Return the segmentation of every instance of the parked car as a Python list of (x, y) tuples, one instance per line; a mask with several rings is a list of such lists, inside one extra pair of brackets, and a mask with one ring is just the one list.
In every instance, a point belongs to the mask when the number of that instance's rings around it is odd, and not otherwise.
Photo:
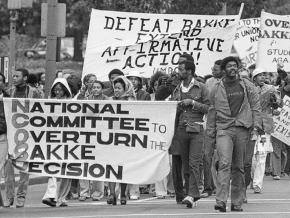
[[(44, 39), (39, 42), (33, 45), (32, 47), (33, 48), (25, 49), (24, 54), (27, 58), (37, 59), (41, 58), (45, 58), (46, 54), (46, 39)], [(73, 45), (73, 38), (62, 38), (61, 41), (61, 45), (60, 58), (61, 60), (65, 60), (72, 59), (74, 50)]]

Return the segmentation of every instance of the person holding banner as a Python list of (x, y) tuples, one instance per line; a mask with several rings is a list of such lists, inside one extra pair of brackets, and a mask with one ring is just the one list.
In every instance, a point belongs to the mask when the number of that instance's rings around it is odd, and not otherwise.
[(97, 79), (95, 75), (93, 74), (87, 74), (83, 79), (83, 85), (78, 95), (77, 94), (77, 99), (87, 99), (89, 95), (91, 95), (92, 86), (93, 82)]
[(231, 183), (231, 211), (243, 211), (242, 206), (244, 198), (244, 189), (245, 185), (244, 170), (245, 151), (251, 128), (256, 136), (258, 129), (261, 129), (261, 119), (260, 115), (261, 107), (258, 94), (254, 86), (249, 80), (237, 77), (238, 73), (239, 61), (234, 57), (230, 56), (223, 59), (221, 67), (225, 74), (224, 78), (215, 84), (210, 94), (210, 107), (207, 119), (207, 132), (206, 137), (209, 137), (216, 145), (219, 162), (218, 164), (217, 185), (216, 201), (215, 210), (222, 212), (226, 212), (226, 205), (229, 195), (230, 185)]
[(265, 70), (261, 68), (258, 68), (253, 71), (253, 81), (258, 90), (262, 110), (261, 114), (262, 120), (262, 125), (264, 133), (262, 136), (258, 136), (255, 146), (252, 166), (253, 182), (254, 193), (261, 193), (262, 188), (265, 169), (266, 157), (268, 152), (273, 152), (272, 142), (270, 141), (271, 135), (274, 129), (273, 115), (273, 111), (282, 106), (282, 101), (278, 93), (273, 86), (265, 83)]
[(177, 203), (180, 203), (183, 195), (182, 180), (182, 168), (184, 168), (184, 172), (186, 183), (187, 195), (181, 202), (191, 209), (200, 198), (199, 185), (200, 175), (199, 168), (202, 158), (204, 132), (202, 122), (203, 124), (203, 116), (207, 113), (209, 105), (208, 91), (205, 85), (196, 80), (195, 66), (193, 58), (188, 54), (186, 54), (183, 60), (180, 61), (178, 67), (180, 82), (172, 93), (172, 99), (179, 102), (177, 110), (175, 135), (170, 150), (173, 161), (173, 177)]
[[(13, 80), (13, 87), (9, 91), (9, 95), (13, 98), (41, 98), (38, 90), (28, 85), (27, 81), (29, 74), (28, 69), (20, 68), (15, 71), (12, 76)], [(5, 183), (6, 195), (8, 200), (8, 204), (6, 207), (12, 206), (14, 202), (15, 182), (15, 177), (13, 164), (11, 159), (6, 161), (5, 168), (7, 175), (5, 178)], [(18, 184), (17, 196), (16, 201), (16, 207), (19, 208), (24, 207), (29, 181), (29, 174), (20, 171), (20, 178)]]
[[(124, 76), (118, 76), (113, 80), (113, 84), (114, 92), (113, 100), (132, 101), (136, 100), (136, 96), (134, 90), (133, 84)], [(116, 186), (116, 183), (110, 182), (109, 181), (109, 185), (110, 195), (107, 201), (107, 204), (117, 205), (117, 199), (115, 190)], [(127, 201), (126, 192), (127, 184), (123, 183), (120, 184), (121, 188), (121, 197), (120, 201), (121, 205), (126, 205)], [(117, 70), (121, 72), (123, 71)]]

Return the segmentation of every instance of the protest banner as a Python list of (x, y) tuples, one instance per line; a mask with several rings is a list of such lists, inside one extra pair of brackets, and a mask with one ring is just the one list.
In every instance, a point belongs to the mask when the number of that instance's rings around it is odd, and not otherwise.
[(283, 142), (287, 145), (290, 146), (290, 97), (286, 96), (284, 96), (283, 100), (284, 104), (280, 112), (280, 115), (274, 117), (274, 132), (272, 135), (279, 140)]
[(258, 42), (259, 38), (259, 34), (260, 18), (252, 18), (250, 19), (241, 19), (239, 23), (239, 26), (235, 35), (234, 43), (234, 47), (238, 55), (245, 67), (249, 67), (251, 65), (256, 63), (257, 53)]
[(96, 101), (80, 101), (66, 100), (62, 101), (38, 99), (6, 99), (4, 101), (5, 113), (8, 131), (9, 154), (16, 160), (16, 166), (21, 167), (23, 171), (33, 174), (54, 177), (83, 179), (130, 183), (135, 184), (151, 184), (164, 178), (170, 171), (168, 150), (174, 133), (174, 126), (177, 102), (164, 102)]
[[(230, 54), (226, 49), (229, 44), (232, 44), (235, 30), (239, 21), (239, 15), (233, 15), (225, 16), (217, 15), (213, 16), (207, 15), (189, 15), (167, 14), (153, 14), (120, 12), (92, 10), (84, 63), (83, 72), (83, 77), (87, 74), (93, 73), (100, 79), (106, 79), (109, 72), (115, 67), (122, 69), (127, 61), (129, 52), (135, 49), (139, 46), (147, 47), (147, 51), (140, 54), (144, 55), (138, 60), (142, 66), (123, 69), (126, 73), (138, 70), (145, 73), (145, 75), (150, 76), (154, 73), (153, 71), (161, 68), (168, 72), (172, 69), (172, 64), (168, 54), (165, 57), (163, 53), (177, 53), (172, 50), (173, 45), (169, 48), (165, 45), (162, 51), (150, 50), (150, 40), (154, 41), (153, 47), (162, 40), (168, 40), (171, 34), (178, 34), (184, 31), (191, 31), (194, 29), (201, 29), (199, 36), (196, 31), (194, 36), (187, 36), (188, 40), (195, 44), (200, 43), (200, 47), (195, 50), (193, 46), (189, 52), (193, 54), (199, 64), (198, 69), (201, 75), (210, 74), (213, 61), (209, 55), (207, 66), (202, 68), (202, 62), (200, 58), (208, 54), (204, 47), (215, 47), (219, 46), (222, 51), (217, 56), (223, 57)], [(157, 60), (157, 56), (160, 56), (158, 61), (152, 62), (152, 66), (148, 66), (153, 55), (148, 53), (149, 51), (154, 52), (154, 59)], [(176, 65), (179, 55), (169, 54), (174, 57), (173, 65)], [(164, 59), (167, 64), (159, 62)], [(218, 39), (225, 40), (220, 42)], [(183, 48), (179, 50), (186, 51)], [(197, 38), (202, 38), (202, 40), (196, 39)], [(134, 55), (134, 51), (130, 53)]]
[(261, 15), (261, 20), (260, 33), (258, 45), (257, 67), (265, 69), (266, 71), (273, 72), (277, 72), (277, 63), (283, 63), (286, 71), (290, 71), (290, 42), (289, 44), (290, 36), (290, 16), (283, 16), (262, 12)]
[[(159, 70), (169, 73), (175, 71), (180, 54), (184, 52), (192, 54), (195, 60), (197, 74), (201, 76), (212, 73), (210, 72), (215, 60), (220, 59), (230, 54), (235, 32), (238, 25), (239, 19), (238, 15), (232, 16), (184, 15), (175, 15), (131, 13), (97, 11), (93, 10), (92, 13), (83, 71), (83, 77), (87, 74), (91, 73), (96, 74), (97, 78), (101, 80), (108, 79), (107, 75), (113, 68), (120, 68), (126, 75), (131, 71), (138, 71), (145, 77), (149, 77), (154, 73)], [(122, 16), (122, 21), (119, 20)]]

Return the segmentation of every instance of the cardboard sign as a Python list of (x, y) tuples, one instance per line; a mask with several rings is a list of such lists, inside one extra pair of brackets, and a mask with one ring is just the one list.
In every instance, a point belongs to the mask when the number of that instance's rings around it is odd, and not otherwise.
[(270, 72), (277, 72), (277, 63), (283, 63), (286, 71), (290, 71), (290, 16), (283, 16), (262, 12), (261, 15), (261, 25), (260, 29), (261, 31), (258, 46), (257, 67), (262, 68)]
[(283, 100), (284, 104), (283, 107), (280, 112), (280, 115), (274, 117), (274, 132), (272, 135), (279, 140), (283, 142), (287, 145), (290, 146), (290, 97), (286, 96), (284, 96)]

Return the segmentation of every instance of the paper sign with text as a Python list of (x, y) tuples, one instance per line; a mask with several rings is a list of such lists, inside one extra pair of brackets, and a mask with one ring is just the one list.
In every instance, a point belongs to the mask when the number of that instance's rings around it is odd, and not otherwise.
[(174, 133), (174, 125), (176, 110), (176, 102), (94, 101), (80, 101), (66, 100), (62, 101), (52, 100), (18, 99), (9, 99), (4, 99), (5, 113), (8, 131), (9, 154), (16, 162), (16, 166), (29, 173), (53, 177), (70, 178), (141, 184), (150, 184), (162, 180), (170, 171), (168, 150)]
[(284, 95), (283, 102), (284, 103), (279, 116), (275, 116), (274, 119), (274, 132), (272, 135), (279, 140), (283, 142), (287, 145), (290, 146), (290, 97)]
[(258, 46), (257, 67), (262, 68), (270, 72), (277, 72), (277, 63), (283, 63), (286, 71), (290, 71), (290, 16), (283, 16), (262, 12), (261, 15), (261, 19), (260, 34)]
[(257, 54), (257, 50), (259, 37), (259, 33), (260, 19), (258, 18), (253, 18), (251, 19), (244, 19), (240, 20), (240, 22), (239, 26), (235, 35), (234, 46), (234, 47), (243, 63), (244, 64), (248, 67), (251, 65), (256, 63)]
[[(238, 15), (234, 16), (177, 15), (151, 14), (128, 13), (124, 14), (119, 12), (108, 14), (103, 11), (99, 14), (93, 10), (91, 17), (91, 21), (84, 64), (83, 77), (87, 74), (91, 73), (96, 74), (97, 78), (101, 80), (108, 80), (107, 74), (113, 69), (117, 68), (122, 70), (126, 75), (132, 71), (138, 71), (145, 77), (149, 77), (156, 72), (160, 70), (169, 73), (176, 71), (177, 63), (180, 55), (184, 52), (190, 53), (194, 58), (196, 65), (196, 73), (201, 76), (211, 73), (211, 68), (216, 60), (229, 55), (231, 50), (235, 32), (238, 25), (239, 19)], [(124, 18), (118, 22), (120, 16)]]

